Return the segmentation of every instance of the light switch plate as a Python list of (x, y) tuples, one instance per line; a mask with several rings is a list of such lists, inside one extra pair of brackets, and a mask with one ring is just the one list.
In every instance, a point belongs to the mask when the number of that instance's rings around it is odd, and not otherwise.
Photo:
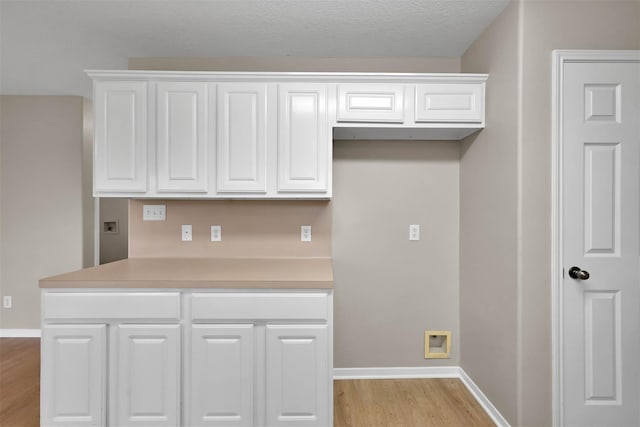
[(221, 225), (212, 225), (211, 228), (211, 241), (214, 242), (219, 242), (222, 240), (221, 233)]
[(4, 296), (3, 299), (3, 308), (12, 308), (12, 296)]
[(309, 225), (302, 225), (301, 228), (301, 241), (304, 242), (311, 242), (312, 240), (312, 227)]
[(413, 225), (409, 225), (409, 240), (412, 241), (419, 241), (420, 239), (420, 225), (412, 224)]
[(182, 241), (192, 241), (192, 225), (182, 225), (181, 227), (182, 237)]
[(143, 221), (166, 221), (166, 205), (148, 205), (144, 204), (143, 207)]

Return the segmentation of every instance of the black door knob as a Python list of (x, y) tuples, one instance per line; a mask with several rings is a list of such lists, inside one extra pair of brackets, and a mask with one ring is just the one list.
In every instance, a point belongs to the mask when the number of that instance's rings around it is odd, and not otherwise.
[(569, 276), (574, 279), (583, 280), (588, 280), (590, 276), (590, 275), (587, 270), (583, 270), (576, 266), (574, 266), (569, 269)]

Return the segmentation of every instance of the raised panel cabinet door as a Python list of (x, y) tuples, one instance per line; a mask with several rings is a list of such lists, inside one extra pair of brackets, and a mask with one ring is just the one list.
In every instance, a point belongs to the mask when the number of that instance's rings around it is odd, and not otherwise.
[(136, 325), (120, 324), (118, 328), (115, 395), (116, 419), (114, 424), (120, 427), (131, 426), (178, 426), (180, 422), (180, 325)]
[(192, 325), (191, 367), (190, 384), (191, 384), (189, 409), (191, 426), (253, 426), (254, 332), (253, 325)]
[(416, 90), (415, 122), (447, 122), (484, 123), (484, 85), (480, 83), (462, 83), (458, 84), (448, 83), (416, 84)]
[(159, 192), (207, 192), (208, 177), (207, 138), (207, 84), (203, 82), (157, 82), (157, 183)]
[(41, 426), (106, 426), (106, 377), (107, 367), (106, 336), (107, 326), (102, 324), (94, 325), (44, 325), (42, 337)]
[(278, 192), (328, 192), (329, 156), (330, 139), (327, 109), (327, 88), (325, 84), (294, 83), (279, 85), (278, 119)]
[(337, 87), (338, 103), (337, 122), (361, 122), (402, 123), (404, 120), (404, 85), (400, 84), (340, 84)]
[(266, 85), (261, 83), (224, 83), (218, 85), (217, 130), (217, 192), (239, 192), (266, 193), (266, 145), (267, 141), (266, 106)]
[(143, 193), (147, 191), (147, 83), (140, 81), (96, 81), (94, 88), (95, 117), (94, 158), (94, 193)]
[(331, 377), (328, 367), (327, 325), (266, 325), (266, 332), (266, 412), (267, 426), (312, 426), (325, 427), (331, 425), (328, 396)]

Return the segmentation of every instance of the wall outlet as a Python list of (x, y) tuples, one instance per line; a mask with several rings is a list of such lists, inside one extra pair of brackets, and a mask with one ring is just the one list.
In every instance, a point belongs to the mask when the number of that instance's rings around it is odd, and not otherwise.
[(302, 225), (301, 228), (301, 241), (304, 242), (311, 242), (312, 240), (312, 227), (309, 225)]
[(4, 296), (3, 299), (3, 308), (12, 308), (12, 296)]
[(182, 225), (181, 227), (182, 241), (192, 241), (192, 225)]
[(420, 225), (412, 224), (413, 225), (409, 225), (409, 240), (412, 241), (419, 241), (420, 239)]
[(143, 207), (143, 221), (166, 221), (166, 205), (148, 205), (144, 204)]
[(221, 233), (221, 225), (212, 225), (211, 228), (211, 241), (214, 242), (219, 242), (222, 240)]

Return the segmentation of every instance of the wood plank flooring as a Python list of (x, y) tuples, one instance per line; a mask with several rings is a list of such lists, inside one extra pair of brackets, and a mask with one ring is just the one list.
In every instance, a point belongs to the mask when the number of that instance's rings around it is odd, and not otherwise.
[[(334, 427), (341, 427), (459, 427), (476, 427), (494, 426), (491, 420), (460, 381), (456, 379), (428, 379), (404, 380), (340, 380), (334, 382)], [(0, 427), (39, 427), (40, 338), (0, 338)]]
[(40, 414), (39, 410), (40, 378), (40, 338), (0, 338), (0, 427), (39, 427)]
[(461, 381), (457, 379), (389, 379), (385, 380), (342, 380), (334, 381), (334, 427), (431, 427), (456, 426), (475, 427), (495, 426), (491, 419), (472, 396)]

